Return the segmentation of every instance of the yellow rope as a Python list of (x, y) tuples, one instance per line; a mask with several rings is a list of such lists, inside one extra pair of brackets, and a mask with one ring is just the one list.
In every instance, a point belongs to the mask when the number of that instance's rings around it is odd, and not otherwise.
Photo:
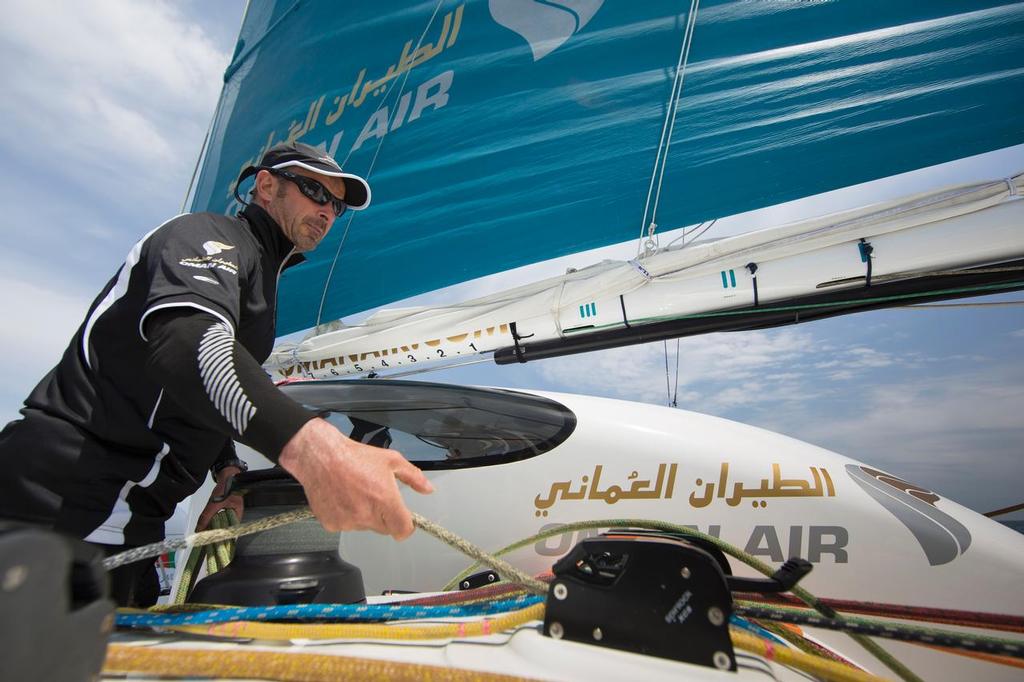
[[(233, 622), (202, 626), (176, 626), (170, 630), (233, 638), (242, 637), (267, 640), (319, 639), (372, 639), (405, 640), (443, 639), (482, 636), (507, 630), (544, 617), (544, 604), (539, 604), (496, 618), (486, 618), (475, 621), (437, 625), (325, 624)], [(437, 677), (431, 666), (421, 666), (409, 677), (393, 668), (402, 664), (378, 661), (380, 668), (367, 668), (368, 661), (331, 656), (315, 656), (323, 661), (307, 667), (311, 675), (318, 675), (321, 664), (327, 676), (305, 676), (306, 666), (300, 666), (297, 672), (291, 662), (298, 654), (272, 654), (283, 658), (280, 663), (288, 669), (271, 672), (267, 664), (241, 669), (233, 664), (235, 656), (227, 658), (223, 667), (229, 672), (238, 671), (239, 676), (255, 677), (253, 669), (274, 679), (298, 680), (345, 679), (475, 679), (471, 677)], [(827, 679), (839, 682), (863, 682), (882, 678), (809, 654), (784, 648), (776, 648), (772, 643), (739, 631), (732, 631), (734, 646)], [(483, 554), (481, 550), (420, 517), (415, 516), (416, 525), (476, 558)], [(485, 563), (526, 586), (528, 590), (542, 592), (541, 585), (531, 585), (534, 580), (487, 555)], [(203, 663), (197, 670), (226, 677), (232, 676)], [(165, 672), (171, 668), (162, 663), (144, 670)], [(129, 670), (143, 671), (135, 663), (130, 661)], [(131, 653), (117, 646), (116, 655)], [(182, 649), (165, 652), (174, 658)], [(241, 656), (251, 657), (257, 652), (247, 652)], [(237, 529), (232, 529), (232, 536), (239, 534)], [(214, 533), (222, 533), (229, 529), (219, 529)], [(435, 669), (447, 673), (447, 668)], [(164, 654), (162, 650), (151, 654)]]
[[(418, 666), (406, 670), (399, 664), (381, 661), (379, 670), (365, 660), (334, 656), (312, 656), (307, 663), (299, 664), (294, 658), (305, 655), (275, 654), (265, 660), (261, 658), (265, 652), (232, 652), (232, 656), (225, 656), (223, 651), (192, 652), (178, 649), (157, 650), (111, 645), (104, 672), (160, 672), (164, 674), (187, 675), (203, 672), (208, 676), (233, 677), (261, 677), (286, 680), (374, 679), (500, 679), (496, 677), (441, 677), (439, 672), (447, 669)], [(304, 624), (236, 622), (204, 626), (181, 626), (170, 629), (187, 632), (227, 637), (248, 637), (267, 640), (314, 639), (383, 639), (399, 641), (472, 637), (500, 632), (544, 617), (544, 604), (539, 604), (498, 618), (439, 625), (416, 626), (410, 625), (392, 626), (372, 624)], [(794, 667), (832, 682), (879, 682), (884, 679), (814, 655), (781, 647), (744, 632), (732, 630), (731, 635), (735, 646), (784, 665)], [(200, 654), (211, 656), (220, 663), (215, 668), (197, 661)], [(183, 662), (178, 666), (179, 653)]]
[(183, 677), (280, 680), (284, 682), (389, 681), (472, 682), (512, 682), (529, 679), (492, 673), (419, 664), (321, 654), (285, 653), (266, 651), (227, 651), (220, 649), (156, 648), (111, 644), (108, 649), (103, 670), (104, 674), (145, 673)]
[(503, 631), (544, 617), (544, 603), (536, 605), (495, 618), (489, 618), (468, 622), (432, 625), (332, 624), (272, 623), (241, 621), (207, 625), (177, 626), (169, 629), (178, 631), (235, 638), (251, 638), (267, 640), (322, 639), (374, 639), (407, 640), (442, 639), (482, 636)]
[(885, 682), (885, 679), (864, 671), (857, 670), (844, 664), (828, 660), (822, 657), (787, 648), (778, 647), (767, 641), (747, 633), (732, 629), (731, 637), (735, 647), (778, 662), (783, 665), (796, 668), (831, 682)]

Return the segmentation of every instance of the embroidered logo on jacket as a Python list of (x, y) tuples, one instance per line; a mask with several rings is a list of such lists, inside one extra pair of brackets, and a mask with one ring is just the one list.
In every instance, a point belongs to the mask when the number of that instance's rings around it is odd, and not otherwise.
[(204, 269), (219, 269), (233, 275), (237, 275), (238, 271), (238, 265), (222, 258), (215, 258), (208, 256), (200, 256), (198, 257), (192, 257), (184, 258), (179, 261), (179, 265), (195, 268)]
[(203, 243), (203, 248), (208, 256), (216, 255), (226, 250), (234, 249), (234, 246), (211, 240)]

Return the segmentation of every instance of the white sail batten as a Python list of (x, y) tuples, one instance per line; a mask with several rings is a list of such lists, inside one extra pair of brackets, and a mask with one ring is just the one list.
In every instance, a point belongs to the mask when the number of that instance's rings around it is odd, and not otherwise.
[(980, 184), (962, 185), (697, 245), (663, 249), (637, 261), (605, 261), (577, 271), (458, 304), (437, 307), (382, 310), (359, 325), (345, 326), (276, 348), (265, 367), (279, 377), (331, 378), (417, 365), (513, 347), (526, 338), (532, 343), (581, 336), (599, 331), (637, 327), (691, 315), (727, 311), (828, 292), (864, 287), (876, 282), (913, 278), (929, 272), (959, 270), (1024, 258), (1024, 173), (1020, 176)]

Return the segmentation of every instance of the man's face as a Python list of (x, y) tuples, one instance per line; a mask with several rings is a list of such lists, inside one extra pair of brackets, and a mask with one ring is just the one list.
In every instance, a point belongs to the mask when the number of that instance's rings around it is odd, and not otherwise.
[[(312, 251), (328, 233), (336, 217), (333, 209), (330, 203), (321, 206), (303, 194), (295, 183), (283, 177), (272, 176), (276, 183), (276, 188), (269, 199), (266, 209), (280, 226), (284, 234), (295, 246), (299, 252)], [(285, 171), (310, 178), (322, 184), (335, 196), (341, 199), (345, 197), (345, 187), (342, 179), (317, 174), (299, 167), (287, 167)]]

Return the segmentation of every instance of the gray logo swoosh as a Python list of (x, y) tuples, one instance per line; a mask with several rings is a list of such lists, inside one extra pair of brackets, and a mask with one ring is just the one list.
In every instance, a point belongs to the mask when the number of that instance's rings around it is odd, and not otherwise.
[(848, 474), (862, 489), (891, 513), (909, 529), (921, 546), (930, 564), (934, 566), (948, 563), (967, 551), (971, 543), (971, 536), (968, 530), (957, 520), (924, 501), (869, 474), (861, 466), (849, 464), (845, 468)]
[(584, 27), (603, 4), (605, 0), (489, 0), (489, 8), (493, 19), (499, 24), (517, 33), (527, 41), (533, 54), (534, 61), (538, 61), (562, 45), (573, 35)]

